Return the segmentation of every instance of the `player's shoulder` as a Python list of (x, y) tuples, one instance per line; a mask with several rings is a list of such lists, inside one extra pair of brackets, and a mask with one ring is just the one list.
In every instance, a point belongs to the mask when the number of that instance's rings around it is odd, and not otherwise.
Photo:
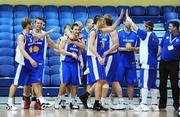
[(123, 32), (123, 29), (120, 29), (116, 32), (121, 33)]

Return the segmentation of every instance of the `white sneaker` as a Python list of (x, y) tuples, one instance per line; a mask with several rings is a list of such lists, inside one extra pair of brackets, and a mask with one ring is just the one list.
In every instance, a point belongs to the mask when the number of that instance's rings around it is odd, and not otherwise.
[(110, 107), (109, 106), (109, 102), (108, 104), (107, 98), (102, 98), (101, 101), (101, 105), (106, 108)]
[(111, 108), (113, 110), (125, 110), (126, 109), (126, 105), (123, 103), (121, 102), (116, 105), (112, 105)]
[(153, 111), (159, 111), (159, 109), (158, 105), (153, 104), (154, 105), (151, 105), (152, 112)]
[(135, 105), (131, 103), (130, 102), (127, 106), (127, 107), (129, 110), (133, 110), (135, 107)]
[(135, 111), (142, 112), (146, 112), (150, 111), (149, 107), (148, 106), (144, 104), (140, 104), (137, 108), (134, 108)]
[(88, 75), (90, 72), (89, 68), (88, 68), (84, 71), (84, 75)]
[(60, 98), (57, 97), (55, 100), (54, 108), (57, 109), (61, 108), (60, 107), (60, 100), (61, 102)]
[(9, 110), (13, 111), (17, 111), (18, 109), (14, 104), (10, 105), (11, 104), (7, 104), (6, 109)]
[(79, 109), (80, 107), (77, 102), (77, 100), (72, 100), (74, 101), (70, 102), (70, 109)]

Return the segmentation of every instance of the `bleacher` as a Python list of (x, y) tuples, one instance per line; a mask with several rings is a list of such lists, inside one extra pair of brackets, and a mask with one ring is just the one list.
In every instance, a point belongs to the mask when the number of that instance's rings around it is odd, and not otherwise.
[[(86, 18), (94, 18), (95, 15), (99, 15), (110, 14), (113, 16), (114, 20), (117, 19), (120, 13), (121, 9), (128, 9), (130, 15), (135, 22), (141, 27), (146, 20), (152, 20), (155, 24), (155, 32), (158, 36), (160, 41), (161, 41), (167, 27), (167, 22), (171, 19), (176, 19), (180, 18), (180, 6), (147, 6), (148, 7), (140, 6), (131, 6), (133, 7), (125, 6), (102, 6), (104, 7), (96, 6), (60, 6), (48, 5), (44, 6), (38, 5), (29, 5), (31, 6), (23, 5), (16, 5), (14, 6), (5, 4), (0, 6), (0, 96), (8, 96), (9, 88), (12, 82), (15, 71), (15, 62), (14, 62), (16, 43), (17, 35), (22, 31), (21, 22), (24, 17), (30, 17), (33, 21), (37, 17), (42, 17), (46, 18), (47, 22), (46, 31), (54, 27), (56, 28), (56, 32), (50, 35), (52, 39), (56, 42), (56, 41), (63, 33), (63, 26), (66, 24), (71, 24), (75, 21), (81, 21), (85, 25)], [(59, 56), (55, 53), (54, 53), (52, 49), (48, 48), (47, 55), (47, 59), (45, 69), (45, 76), (43, 80), (44, 85), (43, 86), (43, 96), (57, 96), (59, 89), (60, 80), (59, 75)], [(139, 97), (140, 95), (139, 85), (137, 85), (135, 89), (135, 96)], [(122, 83), (123, 89), (123, 96), (127, 96), (126, 89), (127, 91), (127, 85)], [(22, 87), (17, 90), (16, 96), (22, 96)], [(79, 86), (79, 94), (82, 94), (83, 88)], [(137, 63), (137, 74), (139, 78), (139, 67)], [(168, 82), (169, 93), (171, 92), (170, 87), (170, 83)], [(159, 84), (159, 76), (158, 74), (157, 85)], [(122, 24), (118, 26), (119, 30), (122, 26)], [(138, 59), (138, 52), (135, 57)], [(169, 97), (172, 97), (170, 93)], [(179, 75), (180, 78), (180, 72)]]

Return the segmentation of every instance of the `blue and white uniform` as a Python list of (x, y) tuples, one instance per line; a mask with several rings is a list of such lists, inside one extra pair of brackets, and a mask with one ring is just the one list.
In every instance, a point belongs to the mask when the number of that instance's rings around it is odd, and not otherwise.
[[(19, 46), (20, 45), (17, 45), (16, 50), (15, 63), (16, 61), (16, 70), (13, 82), (13, 85), (24, 85), (28, 84), (28, 81), (30, 77), (31, 73), (32, 67), (29, 61), (30, 60), (28, 60), (25, 58), (23, 56), (20, 51)], [(31, 33), (27, 34), (25, 34), (25, 31), (24, 31), (19, 34), (24, 36), (24, 48), (26, 52), (30, 55), (31, 51), (32, 45), (34, 39), (32, 34)]]
[[(91, 84), (95, 83), (98, 80), (106, 80), (105, 67), (105, 66), (100, 64), (97, 57), (90, 51), (90, 43), (89, 45), (90, 40), (89, 39), (91, 38), (88, 38), (88, 42), (87, 57), (88, 65), (90, 72), (90, 74), (88, 76), (88, 82)], [(94, 31), (96, 32), (96, 36), (94, 46), (95, 51), (97, 51), (97, 52), (101, 57), (103, 54), (103, 44), (102, 37), (101, 33), (94, 28), (92, 28), (90, 32), (93, 31)]]
[[(60, 67), (60, 79), (62, 84), (69, 84), (73, 86), (76, 86), (81, 84), (80, 73), (79, 69), (80, 70), (78, 63), (79, 64), (78, 62), (79, 61), (73, 58), (71, 57), (73, 56), (63, 55), (63, 53), (60, 57), (61, 64)], [(74, 52), (75, 53), (79, 56), (79, 47), (74, 44), (65, 43), (65, 45), (64, 50), (68, 52), (72, 52), (70, 53)], [(61, 41), (65, 41), (67, 39), (63, 38), (65, 39), (61, 39)]]
[[(106, 78), (109, 83), (115, 82), (119, 82), (117, 75), (118, 60), (118, 56), (117, 49), (115, 50), (106, 56), (105, 61), (105, 66)], [(107, 34), (104, 35), (102, 41), (103, 39), (104, 44), (104, 48), (103, 50), (104, 52), (110, 49), (113, 45), (113, 39), (111, 37), (111, 33)]]
[[(135, 54), (133, 51), (128, 52), (126, 51), (119, 51), (119, 61), (118, 61), (119, 63), (117, 72), (117, 76), (119, 77), (121, 83), (124, 84), (131, 85), (135, 85), (139, 82), (137, 82), (136, 63)], [(139, 39), (137, 35), (134, 31), (131, 31), (128, 33), (123, 30), (119, 30), (118, 33), (119, 40), (120, 46), (118, 47), (126, 48), (127, 44), (129, 44), (129, 46), (134, 47), (138, 47), (139, 45)]]
[[(44, 69), (46, 57), (48, 43), (47, 42), (46, 37), (45, 37), (38, 39), (39, 40), (33, 42), (32, 48), (29, 48), (33, 51), (30, 54), (31, 57), (36, 61), (38, 66), (36, 68), (32, 69), (31, 78), (29, 81), (30, 84), (35, 83), (44, 83), (42, 82), (44, 78)], [(40, 34), (45, 32), (43, 31), (41, 31), (37, 33), (34, 31), (31, 33), (36, 34)]]
[(140, 61), (139, 61), (141, 66), (140, 75), (140, 79), (142, 88), (145, 88), (149, 90), (152, 88), (156, 89), (157, 88), (156, 84), (157, 70), (157, 57), (159, 41), (158, 38), (154, 32), (147, 32), (140, 29), (138, 29), (137, 34), (139, 36), (140, 40), (140, 48), (139, 52), (140, 56)]

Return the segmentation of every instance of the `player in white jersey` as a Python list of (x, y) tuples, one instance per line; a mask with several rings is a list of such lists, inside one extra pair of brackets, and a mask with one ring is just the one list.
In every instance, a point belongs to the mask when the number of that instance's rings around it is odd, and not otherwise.
[(148, 111), (150, 110), (148, 106), (147, 105), (147, 100), (148, 92), (151, 91), (152, 100), (151, 105), (151, 109), (154, 111), (160, 110), (159, 109), (157, 105), (157, 88), (156, 84), (157, 70), (157, 57), (159, 41), (157, 36), (156, 35), (153, 31), (153, 27), (154, 27), (153, 23), (150, 21), (146, 21), (144, 24), (144, 30), (139, 29), (138, 27), (132, 20), (129, 16), (128, 13), (128, 11), (126, 11), (126, 16), (127, 20), (131, 25), (134, 31), (136, 32), (140, 39), (140, 47), (139, 51), (140, 57), (140, 63), (141, 67), (140, 72), (141, 92), (142, 101), (141, 101), (140, 105), (136, 108), (134, 109), (137, 111)]
[(42, 107), (44, 107), (44, 99), (42, 96), (41, 92), (39, 92), (41, 88), (39, 84), (32, 81), (35, 80), (34, 74), (34, 70), (37, 68), (38, 64), (35, 59), (34, 56), (35, 53), (33, 52), (32, 47), (34, 41), (37, 41), (50, 33), (54, 31), (54, 29), (51, 30), (47, 32), (41, 33), (43, 34), (34, 35), (30, 32), (32, 29), (32, 23), (31, 19), (27, 18), (25, 18), (22, 22), (23, 32), (19, 35), (17, 40), (18, 42), (18, 44), (16, 50), (16, 55), (15, 59), (17, 67), (15, 77), (13, 83), (10, 88), (8, 101), (7, 106), (6, 108), (10, 110), (17, 110), (17, 107), (14, 106), (13, 99), (14, 95), (16, 90), (19, 85), (23, 85), (32, 84), (33, 88), (35, 88), (35, 93), (37, 96), (41, 101)]

